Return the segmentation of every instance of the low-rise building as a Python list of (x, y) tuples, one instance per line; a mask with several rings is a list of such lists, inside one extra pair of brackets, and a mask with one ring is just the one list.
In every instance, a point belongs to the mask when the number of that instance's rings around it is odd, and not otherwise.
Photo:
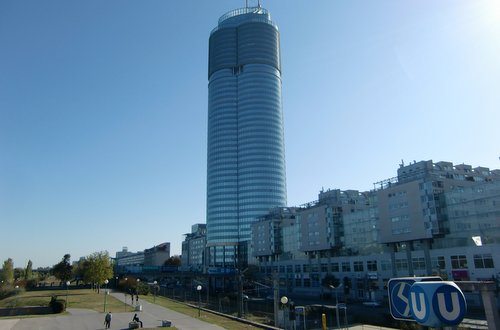
[(189, 271), (202, 271), (204, 262), (204, 255), (206, 243), (206, 224), (194, 224), (191, 228), (191, 233), (185, 234), (185, 238), (182, 244), (182, 257), (181, 255), (182, 264), (181, 269)]
[(150, 266), (156, 267), (163, 266), (170, 257), (170, 242), (165, 242), (148, 249), (144, 249), (144, 266), (147, 267), (152, 267)]

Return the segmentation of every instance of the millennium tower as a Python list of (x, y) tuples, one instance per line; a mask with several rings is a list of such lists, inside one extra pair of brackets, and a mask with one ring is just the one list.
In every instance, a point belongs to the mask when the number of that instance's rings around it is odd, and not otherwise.
[(208, 266), (225, 267), (236, 266), (237, 259), (247, 261), (248, 253), (244, 243), (251, 239), (251, 223), (266, 214), (272, 208), (286, 206), (286, 187), (284, 142), (281, 85), (281, 72), (279, 34), (276, 24), (272, 22), (269, 12), (260, 6), (246, 7), (231, 11), (220, 17), (217, 27), (211, 32), (209, 41), (208, 86), (207, 212), (207, 230)]

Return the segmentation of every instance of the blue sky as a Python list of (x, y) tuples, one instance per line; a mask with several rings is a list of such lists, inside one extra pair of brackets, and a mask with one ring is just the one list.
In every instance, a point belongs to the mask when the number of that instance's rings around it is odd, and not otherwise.
[[(16, 267), (25, 267), (29, 259), (37, 266), (52, 266), (69, 252), (73, 260), (105, 249), (113, 255), (125, 245), (132, 252), (167, 241), (172, 243), (172, 254), (180, 254), (182, 237), (194, 223), (205, 222), (206, 176), (207, 76), (208, 36), (222, 14), (245, 5), (245, 0), (183, 1), (131, 1), (3, 0), (0, 7), (0, 263), (11, 256)], [(262, 0), (280, 29), (281, 36), (288, 199), (289, 205), (299, 205), (316, 199), (321, 188), (371, 190), (374, 182), (395, 176), (400, 161), (431, 160), (500, 168), (498, 142), (500, 138), (500, 2), (496, 0), (390, 1)]]

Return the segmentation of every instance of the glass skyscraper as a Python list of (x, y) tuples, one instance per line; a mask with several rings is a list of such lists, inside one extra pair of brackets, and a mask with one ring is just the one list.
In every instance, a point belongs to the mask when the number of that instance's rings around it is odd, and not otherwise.
[(231, 11), (219, 18), (218, 25), (211, 33), (209, 41), (208, 92), (208, 144), (207, 167), (207, 240), (209, 265), (230, 267), (235, 261), (235, 255), (243, 256), (243, 252), (237, 248), (240, 243), (251, 239), (251, 223), (267, 213), (271, 208), (286, 206), (286, 186), (281, 85), (281, 71), (279, 37), (278, 29), (267, 10), (259, 6), (242, 8)]

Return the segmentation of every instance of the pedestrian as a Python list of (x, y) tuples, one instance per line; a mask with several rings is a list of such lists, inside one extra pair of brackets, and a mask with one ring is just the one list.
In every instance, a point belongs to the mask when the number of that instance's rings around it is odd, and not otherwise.
[(136, 313), (133, 318), (133, 321), (139, 323), (140, 323), (140, 327), (143, 328), (143, 322), (141, 321), (140, 320), (137, 314), (138, 313)]
[(110, 312), (108, 312), (105, 317), (105, 321), (104, 322), (106, 329), (110, 328), (110, 326), (112, 318), (112, 313)]
[(136, 304), (138, 304), (138, 300), (139, 300), (138, 294), (136, 294)]

